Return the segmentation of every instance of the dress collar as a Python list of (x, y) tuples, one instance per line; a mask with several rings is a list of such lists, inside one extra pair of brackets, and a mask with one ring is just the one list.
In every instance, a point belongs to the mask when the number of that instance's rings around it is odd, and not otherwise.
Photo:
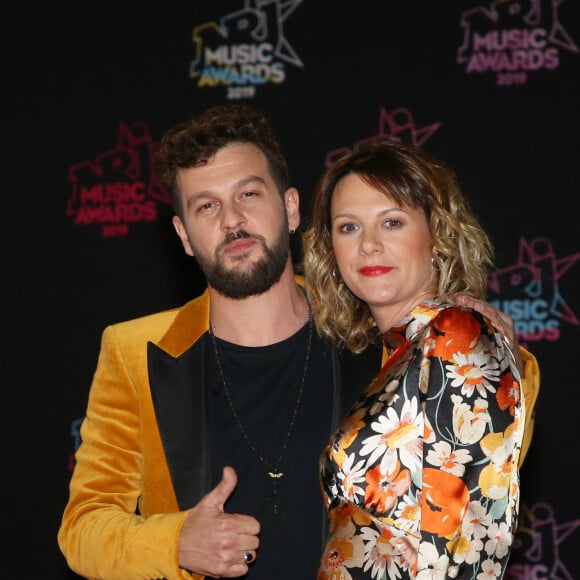
[(450, 304), (444, 303), (439, 298), (429, 298), (417, 304), (414, 308), (387, 331), (383, 335), (384, 341), (387, 349), (390, 355), (397, 348), (407, 341), (412, 341), (430, 322), (434, 318), (438, 315), (440, 311), (451, 306)]

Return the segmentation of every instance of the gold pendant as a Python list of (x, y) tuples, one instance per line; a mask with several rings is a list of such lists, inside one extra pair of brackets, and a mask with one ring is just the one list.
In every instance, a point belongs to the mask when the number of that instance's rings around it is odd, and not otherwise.
[(272, 478), (277, 479), (283, 476), (284, 474), (280, 472), (268, 472), (268, 475)]

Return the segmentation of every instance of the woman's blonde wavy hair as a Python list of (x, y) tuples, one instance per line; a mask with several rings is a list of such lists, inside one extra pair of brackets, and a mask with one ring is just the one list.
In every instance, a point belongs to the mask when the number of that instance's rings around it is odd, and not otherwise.
[(339, 347), (345, 347), (355, 353), (361, 352), (371, 343), (376, 343), (380, 337), (380, 332), (366, 303), (353, 295), (340, 276), (332, 246), (330, 206), (333, 193), (339, 181), (348, 174), (356, 174), (372, 187), (392, 198), (402, 206), (423, 209), (430, 227), (434, 266), (438, 272), (437, 297), (452, 304), (456, 293), (464, 293), (479, 299), (485, 298), (487, 277), (492, 266), (493, 248), (489, 237), (473, 214), (459, 188), (455, 172), (442, 162), (418, 147), (388, 138), (366, 144), (342, 158), (325, 171), (315, 191), (313, 212), (310, 226), (304, 235), (304, 270), (307, 288), (313, 306), (314, 318), (318, 331)]

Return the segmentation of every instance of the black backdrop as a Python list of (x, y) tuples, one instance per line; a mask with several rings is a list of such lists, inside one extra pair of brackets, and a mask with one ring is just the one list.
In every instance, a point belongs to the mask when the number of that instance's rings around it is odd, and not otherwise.
[(115, 2), (61, 2), (5, 7), (2, 44), (4, 225), (3, 274), (5, 344), (2, 374), (6, 397), (5, 441), (10, 543), (24, 555), (25, 561), (8, 554), (6, 565), (14, 578), (73, 578), (57, 548), (56, 534), (66, 499), (78, 424), (83, 415), (102, 331), (106, 324), (177, 305), (200, 293), (204, 284), (194, 263), (184, 255), (170, 224), (171, 213), (163, 192), (151, 177), (150, 152), (169, 126), (212, 104), (233, 100), (253, 103), (267, 112), (285, 144), (294, 184), (301, 190), (303, 215), (308, 218), (311, 190), (325, 163), (345, 149), (381, 134), (417, 142), (449, 162), (457, 171), (464, 190), (496, 244), (498, 273), (488, 295), (515, 318), (520, 339), (539, 359), (542, 377), (535, 438), (522, 474), (522, 522), (509, 573), (512, 578), (579, 578), (580, 509), (577, 455), (579, 393), (576, 361), (580, 326), (580, 245), (578, 241), (580, 162), (580, 2), (572, 0), (406, 2), (314, 0), (180, 0), (170, 3)]

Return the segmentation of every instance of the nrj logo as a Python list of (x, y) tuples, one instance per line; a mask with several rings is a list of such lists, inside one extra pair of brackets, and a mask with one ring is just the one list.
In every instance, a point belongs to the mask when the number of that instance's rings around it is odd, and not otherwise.
[(303, 68), (303, 64), (284, 35), (284, 23), (294, 10), (301, 4), (303, 0), (245, 0), (245, 6), (240, 10), (225, 15), (219, 20), (219, 24), (213, 21), (195, 27), (193, 31), (193, 41), (196, 47), (196, 57), (190, 64), (190, 78), (195, 79), (199, 88), (227, 86), (227, 99), (236, 99), (255, 96), (256, 85), (279, 84), (286, 80), (286, 64)]
[(458, 48), (457, 63), (463, 65), (466, 73), (471, 74), (495, 73), (497, 86), (524, 84), (528, 81), (528, 74), (541, 70), (553, 70), (560, 66), (561, 50), (578, 53), (579, 49), (560, 21), (559, 14), (559, 6), (566, 0), (495, 0), (489, 7), (477, 6), (462, 13), (460, 23), (464, 33), (463, 44)]
[(351, 151), (355, 151), (364, 144), (386, 138), (396, 139), (411, 143), (417, 146), (423, 145), (431, 136), (436, 131), (440, 128), (442, 123), (438, 122), (418, 128), (416, 125), (411, 112), (407, 109), (403, 108), (398, 108), (391, 111), (381, 108), (379, 115), (378, 128), (378, 132), (357, 142), (351, 147), (342, 147), (334, 150), (327, 153), (324, 164), (328, 167), (343, 156)]
[(84, 161), (71, 167), (69, 171), (69, 178), (72, 184), (72, 193), (67, 205), (67, 215), (72, 218), (76, 227), (99, 225), (103, 237), (123, 236), (128, 233), (130, 225), (139, 222), (151, 222), (156, 220), (158, 215), (157, 202), (169, 204), (171, 200), (170, 196), (154, 176), (153, 167), (153, 156), (156, 144), (151, 137), (149, 129), (144, 123), (136, 122), (131, 124), (121, 123), (116, 147), (99, 155), (92, 161)]
[(580, 519), (571, 520), (565, 523), (559, 523), (556, 518), (552, 506), (546, 503), (538, 503), (529, 508), (524, 505), (521, 506), (519, 524), (506, 574), (506, 580), (540, 580), (547, 579), (572, 580), (574, 576), (570, 573), (560, 555), (560, 546), (580, 526)]
[(563, 257), (557, 257), (550, 240), (545, 238), (537, 238), (529, 242), (522, 238), (520, 241), (517, 262), (493, 273), (488, 279), (488, 289), (490, 293), (490, 302), (497, 308), (509, 315), (513, 319), (518, 339), (522, 345), (543, 340), (556, 341), (560, 336), (560, 325), (564, 322), (578, 326), (580, 322), (561, 294), (559, 284), (560, 280), (580, 258), (580, 252)]

